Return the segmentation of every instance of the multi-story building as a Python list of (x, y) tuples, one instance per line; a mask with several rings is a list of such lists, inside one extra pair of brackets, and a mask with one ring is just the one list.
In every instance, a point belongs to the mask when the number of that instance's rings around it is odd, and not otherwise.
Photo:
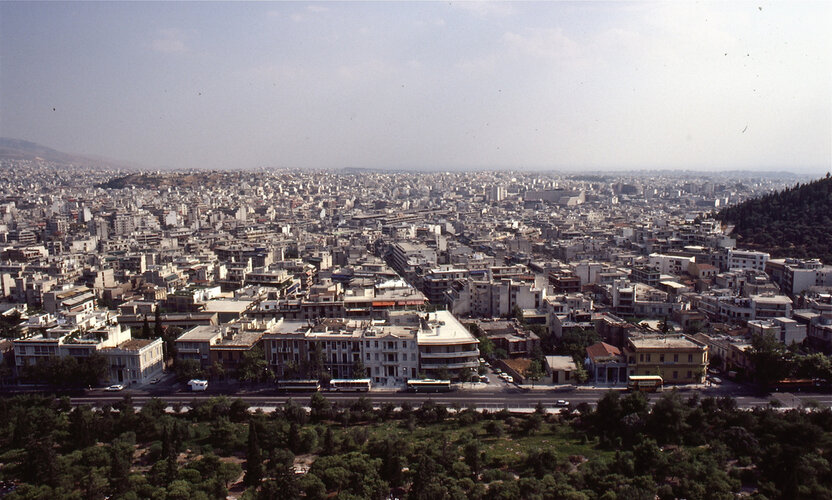
[(832, 265), (823, 265), (819, 259), (772, 259), (767, 262), (765, 270), (780, 286), (783, 292), (792, 296), (796, 296), (812, 287), (832, 287)]
[(815, 348), (820, 350), (826, 354), (832, 353), (832, 312), (824, 312), (822, 313), (807, 313), (802, 316), (808, 320), (807, 331), (808, 342)]
[(373, 320), (324, 319), (314, 323), (284, 321), (267, 331), (263, 338), (266, 358), (279, 377), (308, 376), (315, 363), (322, 363), (322, 368), (334, 378), (349, 378), (355, 375), (354, 369), (362, 364), (366, 368), (368, 376), (378, 385), (396, 386), (420, 375), (457, 377), (465, 370), (476, 369), (479, 365), (478, 341), (447, 310), (429, 314), (407, 311), (390, 312), (385, 321)]
[(162, 375), (164, 365), (163, 356), (163, 342), (161, 338), (155, 339), (129, 339), (113, 347), (102, 348), (101, 353), (105, 355), (108, 361), (108, 372), (110, 382), (128, 385), (149, 383), (152, 379)]
[(739, 270), (752, 269), (759, 271), (764, 271), (766, 267), (766, 263), (770, 257), (769, 253), (749, 250), (727, 249), (728, 254), (727, 265), (728, 270), (741, 269)]
[(803, 343), (807, 336), (807, 326), (799, 323), (793, 319), (785, 317), (773, 317), (775, 318), (751, 320), (747, 324), (752, 335), (770, 335), (780, 342), (786, 345), (790, 345), (794, 343), (799, 344)]
[(176, 353), (177, 359), (182, 360), (194, 360), (199, 362), (202, 368), (208, 368), (211, 363), (211, 346), (219, 344), (222, 340), (227, 327), (216, 325), (199, 325), (191, 328), (180, 335), (175, 341)]
[(667, 384), (677, 384), (704, 383), (708, 364), (708, 349), (707, 345), (686, 335), (639, 335), (630, 337), (627, 341), (623, 350), (625, 356), (627, 360), (629, 375), (661, 375)]
[(531, 357), (536, 351), (540, 352), (540, 338), (531, 331), (521, 326), (517, 320), (482, 320), (476, 322), (480, 329), (487, 338), (493, 342), (495, 349), (501, 349), (505, 351), (508, 356), (512, 358), (521, 357)]
[(463, 279), (467, 277), (469, 273), (467, 269), (450, 266), (442, 266), (432, 269), (426, 273), (422, 280), (422, 290), (430, 302), (434, 304), (443, 304), (445, 300), (445, 293), (450, 287), (455, 280)]
[(420, 371), (430, 377), (438, 378), (446, 376), (455, 377), (467, 370), (475, 370), (479, 365), (479, 357), (478, 340), (448, 311), (438, 311), (427, 314), (418, 332), (419, 359)]
[(95, 307), (95, 294), (93, 290), (85, 286), (73, 287), (60, 290), (54, 290), (44, 293), (43, 298), (43, 307), (45, 311), (54, 314), (60, 311), (70, 312), (87, 311), (92, 311)]

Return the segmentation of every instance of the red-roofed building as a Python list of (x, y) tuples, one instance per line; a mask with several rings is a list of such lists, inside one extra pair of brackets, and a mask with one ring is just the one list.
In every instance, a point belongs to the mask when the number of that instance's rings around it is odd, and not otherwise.
[(590, 376), (594, 381), (596, 385), (625, 385), (627, 382), (627, 366), (626, 359), (618, 348), (610, 344), (603, 342), (599, 342), (586, 348), (587, 358), (586, 362), (588, 371)]

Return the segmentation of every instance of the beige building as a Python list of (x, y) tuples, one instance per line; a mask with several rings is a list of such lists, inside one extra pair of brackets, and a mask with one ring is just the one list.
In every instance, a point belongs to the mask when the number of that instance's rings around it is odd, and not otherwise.
[(666, 384), (679, 384), (704, 383), (708, 364), (708, 349), (707, 345), (686, 335), (640, 335), (630, 337), (627, 341), (624, 348), (624, 354), (627, 360), (629, 375), (658, 375), (662, 376)]
[(114, 347), (102, 349), (101, 353), (107, 357), (108, 361), (110, 382), (127, 385), (148, 383), (152, 379), (162, 375), (163, 367), (163, 340), (158, 339), (130, 339)]

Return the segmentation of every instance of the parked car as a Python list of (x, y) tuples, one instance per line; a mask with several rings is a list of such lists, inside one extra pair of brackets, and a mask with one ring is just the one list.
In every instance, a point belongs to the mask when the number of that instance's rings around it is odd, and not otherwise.
[(118, 391), (122, 391), (125, 387), (121, 384), (115, 384), (106, 388), (106, 391), (110, 391), (113, 392)]
[(154, 377), (154, 378), (150, 380), (150, 384), (156, 384), (160, 381), (160, 377)]
[(513, 383), (514, 381), (513, 377), (508, 375), (505, 376), (505, 381), (508, 383)]

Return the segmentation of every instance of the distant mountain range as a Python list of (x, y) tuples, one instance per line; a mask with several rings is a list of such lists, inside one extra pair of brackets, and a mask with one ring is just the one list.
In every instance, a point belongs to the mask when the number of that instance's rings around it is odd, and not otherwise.
[(804, 184), (799, 183), (793, 187), (722, 209), (716, 214), (716, 218), (725, 223), (735, 225), (733, 234), (737, 239), (738, 246), (746, 248), (768, 251), (774, 257), (820, 258), (825, 264), (832, 264), (832, 178), (827, 173), (827, 177)]
[(61, 164), (89, 165), (94, 166), (125, 168), (140, 168), (139, 166), (128, 162), (95, 156), (66, 153), (33, 142), (11, 138), (0, 138), (0, 159), (10, 159), (34, 161), (39, 159)]

